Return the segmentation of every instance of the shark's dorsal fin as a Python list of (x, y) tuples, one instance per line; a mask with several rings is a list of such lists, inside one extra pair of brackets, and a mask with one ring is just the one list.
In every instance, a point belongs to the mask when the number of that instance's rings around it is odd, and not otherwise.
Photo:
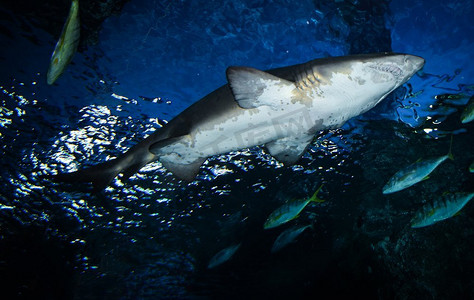
[(305, 151), (313, 139), (313, 135), (306, 135), (302, 136), (292, 137), (287, 137), (280, 139), (276, 140), (266, 144), (266, 146), (269, 151), (271, 155), (279, 161), (286, 165), (291, 165), (297, 162)]
[(294, 83), (259, 70), (247, 67), (229, 67), (226, 72), (228, 81), (233, 94), (240, 107), (247, 109), (254, 108), (261, 106), (269, 106), (275, 108), (281, 107), (283, 105), (291, 102), (292, 98), (296, 96), (296, 87)]

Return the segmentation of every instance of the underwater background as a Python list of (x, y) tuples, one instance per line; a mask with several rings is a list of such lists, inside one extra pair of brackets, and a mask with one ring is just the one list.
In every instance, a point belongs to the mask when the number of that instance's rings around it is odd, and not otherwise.
[[(202, 1), (181, 0), (81, 1), (81, 44), (71, 63), (53, 86), (45, 84), (49, 61), (69, 9), (70, 1), (1, 1), (0, 5), (0, 160), (0, 285), (3, 294), (15, 299), (141, 299), (326, 298), (340, 296), (363, 296), (369, 299), (423, 299), (474, 298), (474, 205), (470, 203), (455, 217), (424, 228), (410, 228), (410, 220), (421, 207), (448, 192), (474, 192), (474, 176), (468, 169), (474, 158), (474, 122), (462, 124), (459, 117), (474, 94), (474, 24), (474, 5), (473, 1), (343, 0), (338, 1), (242, 0)], [(294, 167), (285, 167), (259, 147), (210, 158), (202, 167), (197, 179), (188, 185), (174, 177), (157, 162), (148, 165), (124, 183), (117, 179), (104, 192), (94, 193), (87, 186), (56, 183), (44, 176), (89, 166), (117, 156), (207, 94), (226, 83), (225, 70), (230, 65), (250, 66), (262, 70), (299, 63), (322, 57), (387, 51), (401, 52), (421, 56), (426, 60), (425, 68), (368, 113), (348, 121), (341, 129), (320, 132), (301, 160)], [(453, 161), (445, 161), (426, 180), (400, 192), (383, 196), (382, 187), (395, 172), (419, 159), (447, 154), (452, 136)], [(325, 184), (318, 196), (326, 201), (309, 205), (296, 220), (275, 229), (263, 230), (263, 224), (270, 213), (290, 199), (309, 197), (321, 184)], [(313, 225), (280, 251), (271, 254), (272, 244), (282, 231), (296, 225)], [(229, 260), (209, 270), (209, 260), (221, 250), (239, 243), (240, 247)]]

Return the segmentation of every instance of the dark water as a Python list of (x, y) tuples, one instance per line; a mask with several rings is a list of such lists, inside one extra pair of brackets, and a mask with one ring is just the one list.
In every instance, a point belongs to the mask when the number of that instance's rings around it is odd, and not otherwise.
[[(474, 69), (471, 62), (474, 47), (473, 24), (474, 10), (472, 1), (338, 1), (331, 3), (295, 1), (131, 1), (126, 4), (120, 15), (109, 17), (101, 29), (98, 44), (82, 48), (57, 83), (47, 87), (45, 75), (57, 37), (37, 27), (35, 18), (1, 7), (0, 140), (1, 161), (0, 218), (0, 266), (2, 291), (18, 298), (53, 299), (130, 299), (332, 297), (343, 295), (385, 299), (474, 297), (474, 211), (471, 203), (459, 215), (430, 227), (413, 230), (407, 225), (418, 208), (446, 192), (473, 191), (473, 174), (467, 170), (474, 159), (474, 123), (460, 124), (460, 114), (474, 93)], [(116, 181), (102, 193), (90, 194), (85, 186), (56, 184), (41, 176), (72, 170), (117, 156), (198, 99), (225, 83), (225, 68), (230, 65), (244, 65), (266, 69), (298, 63), (319, 57), (392, 50), (425, 57), (425, 68), (370, 112), (346, 123), (341, 129), (321, 132), (297, 166), (285, 168), (259, 147), (210, 158), (201, 169), (198, 179), (189, 185), (177, 180), (158, 163), (149, 164), (127, 182)], [(382, 195), (382, 187), (394, 172), (420, 158), (447, 154), (451, 134), (455, 160), (443, 163), (427, 180), (399, 193)], [(293, 223), (265, 232), (262, 226), (268, 215), (289, 198), (309, 196), (323, 182), (322, 204), (310, 205)], [(280, 253), (269, 253), (277, 234), (295, 224), (314, 224)], [(229, 261), (213, 269), (206, 269), (211, 257), (220, 250), (241, 242), (241, 247)]]

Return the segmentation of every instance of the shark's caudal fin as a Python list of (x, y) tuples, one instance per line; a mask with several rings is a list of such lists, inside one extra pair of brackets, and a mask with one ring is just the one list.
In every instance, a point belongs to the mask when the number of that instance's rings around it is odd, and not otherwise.
[(98, 164), (88, 168), (69, 173), (60, 173), (51, 177), (53, 180), (59, 182), (66, 182), (70, 183), (83, 182), (91, 182), (96, 192), (102, 190), (110, 184), (111, 182), (119, 173), (124, 172), (124, 178), (126, 179), (135, 173), (142, 166), (137, 166), (133, 165), (126, 168), (127, 169), (122, 169), (120, 159), (115, 159), (102, 163)]
[(122, 170), (116, 167), (116, 161), (115, 159), (88, 168), (69, 173), (60, 173), (51, 177), (52, 181), (72, 183), (83, 182), (88, 182), (92, 183), (95, 191), (99, 191), (103, 189), (108, 186), (115, 176), (116, 177)]
[(93, 166), (88, 168), (69, 173), (60, 173), (50, 177), (53, 181), (60, 182), (74, 183), (81, 182), (92, 183), (95, 192), (102, 190), (108, 186), (111, 182), (119, 173), (123, 173), (122, 180), (126, 180), (138, 171), (145, 164), (141, 163), (128, 165), (124, 163), (123, 158), (116, 158)]
[[(150, 162), (156, 160), (155, 155), (160, 157), (162, 148), (177, 142), (181, 139), (186, 137), (186, 135), (176, 137), (168, 138), (161, 140), (150, 145), (146, 144), (130, 150), (120, 157), (108, 161), (79, 171), (68, 173), (61, 173), (57, 175), (49, 176), (53, 181), (73, 183), (82, 182), (91, 182), (95, 191), (99, 191), (107, 187), (118, 174), (122, 174), (121, 180), (126, 180), (141, 169), (145, 165)], [(177, 177), (185, 181), (190, 182), (196, 177), (200, 167), (207, 158), (199, 158), (191, 163), (170, 162), (162, 161), (163, 166)]]

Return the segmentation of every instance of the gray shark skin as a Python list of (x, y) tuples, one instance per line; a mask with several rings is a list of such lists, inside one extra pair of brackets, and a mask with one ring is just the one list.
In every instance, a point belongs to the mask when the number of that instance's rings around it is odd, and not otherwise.
[(202, 163), (209, 157), (248, 147), (264, 145), (272, 156), (287, 166), (297, 162), (313, 139), (315, 134), (322, 130), (340, 127), (349, 119), (370, 110), (396, 88), (408, 81), (424, 64), (424, 59), (413, 55), (392, 53), (379, 53), (318, 59), (301, 64), (264, 71), (246, 67), (228, 67), (227, 72), (228, 83), (212, 92), (186, 109), (162, 127), (117, 158), (76, 172), (59, 174), (54, 177), (59, 181), (75, 182), (79, 181), (91, 182), (96, 190), (100, 190), (109, 185), (113, 178), (122, 172), (122, 180), (127, 179), (148, 163), (159, 160), (165, 168), (181, 179), (189, 182), (195, 178)]

